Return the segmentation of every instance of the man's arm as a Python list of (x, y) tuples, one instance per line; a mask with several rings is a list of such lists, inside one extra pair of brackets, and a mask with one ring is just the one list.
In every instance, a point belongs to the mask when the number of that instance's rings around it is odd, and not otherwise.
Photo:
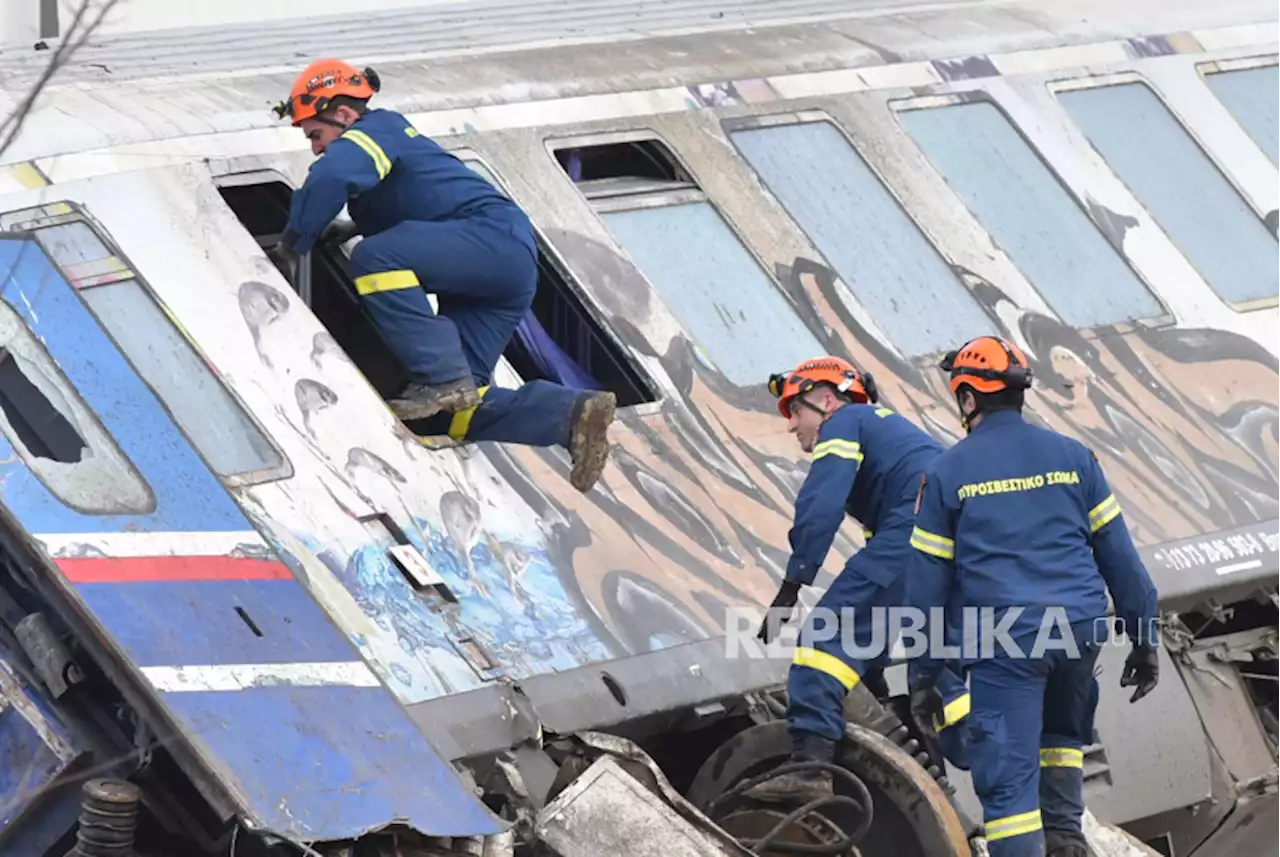
[[(938, 609), (944, 612), (939, 618), (946, 630), (945, 610), (951, 597), (955, 568), (955, 538), (954, 515), (936, 469), (931, 468), (924, 476), (917, 497), (916, 519), (910, 540), (911, 550), (905, 571), (906, 603), (919, 612), (924, 623), (922, 629), (926, 641), (930, 640), (931, 610)], [(936, 653), (926, 652), (922, 657), (912, 659), (908, 670), (914, 685), (918, 676), (929, 681), (943, 665)]]
[(1125, 624), (1126, 631), (1134, 645), (1155, 643), (1154, 624), (1158, 609), (1156, 588), (1140, 558), (1131, 537), (1119, 503), (1110, 488), (1097, 458), (1090, 452), (1085, 486), (1088, 508), (1088, 519), (1095, 561), (1112, 597), (1117, 614)]
[(391, 163), (384, 151), (365, 132), (348, 130), (344, 135), (331, 143), (321, 158), (314, 163), (303, 186), (293, 194), (289, 219), (281, 242), (299, 256), (311, 249), (324, 229), (338, 214), (351, 197), (375, 187), (390, 171)]
[(812, 584), (845, 518), (845, 508), (860, 467), (863, 455), (858, 438), (858, 421), (855, 415), (842, 416), (838, 411), (823, 427), (814, 449), (810, 471), (797, 497), (794, 524), (789, 534), (791, 553), (785, 576), (787, 580), (807, 586)]

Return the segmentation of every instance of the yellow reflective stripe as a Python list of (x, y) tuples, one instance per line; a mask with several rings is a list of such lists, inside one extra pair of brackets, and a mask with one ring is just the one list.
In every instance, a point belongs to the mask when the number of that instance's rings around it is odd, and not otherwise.
[(362, 131), (351, 129), (341, 135), (343, 139), (348, 139), (357, 145), (369, 155), (373, 161), (380, 180), (384, 179), (391, 170), (391, 161), (381, 147)]
[(914, 526), (910, 541), (911, 546), (922, 552), (944, 559), (955, 559), (955, 544), (953, 540), (926, 531)]
[(971, 697), (968, 692), (944, 705), (941, 723), (935, 717), (935, 728), (939, 731), (953, 725), (968, 715), (971, 710)]
[(894, 413), (894, 411), (888, 408), (882, 407), (878, 407), (874, 412), (875, 416), (883, 418)]
[(1095, 532), (1107, 524), (1121, 513), (1121, 509), (1114, 495), (1110, 495), (1089, 512), (1090, 531)]
[(988, 842), (1034, 832), (1042, 828), (1041, 814), (1039, 810), (1028, 812), (984, 822), (985, 837)]
[(863, 457), (859, 443), (838, 439), (833, 439), (816, 444), (813, 453), (813, 461), (828, 455), (834, 455), (851, 460), (862, 461)]
[[(471, 421), (479, 405), (477, 405), (454, 413), (447, 431), (448, 436), (452, 439), (459, 442), (465, 440), (468, 433)], [(488, 385), (477, 389), (478, 396), (482, 401), (489, 388)]]
[(873, 536), (873, 531), (864, 527), (863, 532), (864, 540), (870, 540)]
[(793, 664), (797, 666), (809, 667), (834, 677), (844, 685), (846, 690), (850, 690), (860, 681), (860, 677), (856, 671), (836, 657), (812, 648), (797, 647), (793, 659)]
[(1083, 750), (1071, 748), (1041, 748), (1040, 753), (1040, 767), (1058, 767), (1083, 768)]
[(399, 270), (366, 275), (355, 278), (355, 284), (358, 294), (362, 296), (384, 292), (419, 287), (420, 283), (415, 273), (411, 270)]

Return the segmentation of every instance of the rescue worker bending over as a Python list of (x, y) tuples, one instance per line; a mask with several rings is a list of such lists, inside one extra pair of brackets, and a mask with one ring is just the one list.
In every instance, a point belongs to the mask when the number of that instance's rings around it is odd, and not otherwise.
[[(537, 247), (528, 216), (484, 178), (416, 129), (400, 113), (366, 106), (381, 84), (372, 69), (361, 72), (342, 61), (327, 59), (312, 64), (297, 77), (288, 100), (275, 109), (304, 132), (318, 158), (303, 185), (293, 196), (289, 220), (277, 250), (292, 266), (322, 238), (346, 241), (356, 233), (364, 236), (350, 257), (360, 300), (411, 378), (406, 388), (388, 403), (401, 421), (433, 418), (425, 433), (447, 434), (455, 440), (511, 442), (535, 446), (564, 445), (573, 458), (572, 484), (587, 492), (600, 476), (608, 453), (607, 432), (617, 402), (612, 392), (580, 392), (540, 379), (511, 390), (488, 386), (495, 366), (533, 301), (538, 282)], [(330, 224), (346, 204), (353, 224)], [(432, 311), (426, 292), (439, 296), (439, 315)]]
[[(918, 426), (887, 408), (880, 407), (873, 379), (841, 358), (825, 357), (801, 363), (791, 374), (772, 376), (769, 387), (803, 450), (812, 453), (812, 466), (797, 496), (794, 525), (789, 534), (791, 553), (784, 579), (769, 611), (778, 624), (789, 620), (801, 587), (812, 584), (847, 513), (861, 523), (869, 538), (824, 593), (802, 630), (789, 673), (789, 725), (793, 743), (792, 761), (814, 760), (833, 764), (836, 746), (845, 734), (844, 698), (862, 680), (881, 699), (888, 694), (882, 674), (892, 643), (885, 632), (873, 637), (871, 608), (901, 605), (903, 588), (899, 574), (908, 557), (916, 491), (925, 468), (942, 452), (942, 446)], [(832, 794), (832, 777), (827, 771), (802, 771), (769, 779), (745, 793), (759, 800), (806, 800)], [(844, 651), (844, 609), (852, 610), (855, 651)], [(827, 640), (810, 639), (816, 615), (828, 615), (837, 628), (825, 624)], [(768, 643), (772, 624), (767, 617), (759, 636)], [(878, 654), (871, 650), (872, 641), (884, 641)]]
[[(985, 629), (988, 640), (965, 639), (962, 659), (970, 680), (971, 709), (966, 726), (966, 749), (975, 790), (983, 806), (987, 844), (992, 857), (1041, 857), (1087, 857), (1083, 833), (1083, 746), (1091, 742), (1098, 692), (1093, 667), (1109, 626), (1107, 589), (1133, 645), (1119, 685), (1137, 687), (1130, 701), (1141, 699), (1157, 684), (1158, 668), (1155, 633), (1157, 592), (1133, 545), (1120, 508), (1094, 455), (1081, 442), (1024, 421), (1021, 410), (1033, 377), (1024, 354), (1013, 345), (995, 337), (979, 337), (943, 359), (968, 435), (940, 456), (926, 473), (911, 543), (915, 549), (907, 578), (907, 600), (923, 612), (934, 606), (972, 611), (969, 629)], [(939, 652), (911, 661), (914, 705), (927, 708)], [(946, 616), (947, 627), (966, 625), (956, 615)], [(991, 630), (1007, 628), (1009, 637), (992, 636)], [(984, 622), (978, 609), (994, 610)]]

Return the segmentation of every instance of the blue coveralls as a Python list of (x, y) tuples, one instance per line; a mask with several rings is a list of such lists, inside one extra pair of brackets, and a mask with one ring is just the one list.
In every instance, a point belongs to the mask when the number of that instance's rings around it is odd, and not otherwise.
[[(903, 593), (901, 573), (911, 551), (909, 545), (917, 490), (924, 470), (943, 449), (940, 443), (908, 420), (889, 409), (867, 404), (848, 404), (837, 409), (822, 425), (813, 450), (811, 468), (798, 494), (786, 579), (811, 586), (846, 515), (856, 518), (870, 534), (864, 547), (853, 555), (823, 595), (803, 627), (788, 678), (790, 731), (797, 737), (809, 732), (837, 742), (844, 736), (843, 698), (860, 680), (877, 681), (893, 645), (881, 611), (878, 638), (873, 637), (872, 609), (901, 606)], [(854, 609), (852, 635), (842, 626), (827, 639), (804, 645), (824, 609), (839, 613), (844, 607)], [(866, 659), (857, 656), (871, 648), (873, 642), (882, 646), (879, 654)], [(856, 650), (847, 652), (841, 640), (851, 636)]]
[[(992, 857), (1038, 857), (1044, 853), (1044, 828), (1079, 834), (1083, 809), (1083, 747), (1091, 742), (1099, 689), (1092, 673), (1100, 645), (1106, 641), (1108, 587), (1126, 628), (1150, 629), (1156, 615), (1156, 591), (1132, 543), (1118, 504), (1092, 451), (1074, 439), (1028, 424), (1016, 410), (986, 413), (968, 436), (938, 458), (928, 472), (912, 537), (913, 561), (908, 574), (907, 600), (921, 611), (940, 605), (969, 609), (994, 608), (986, 620), (970, 619), (970, 628), (1007, 628), (1020, 659), (990, 634), (966, 641), (961, 660), (970, 677), (971, 711), (964, 731), (974, 787), (983, 806), (988, 847)], [(929, 675), (938, 667), (927, 655), (911, 665), (914, 675)], [(948, 628), (962, 624), (949, 614)]]
[[(536, 446), (569, 445), (572, 412), (581, 393), (544, 380), (532, 381), (515, 390), (488, 386), (496, 364), (532, 303), (538, 283), (537, 250), (531, 223), (523, 211), (471, 168), (412, 127), (404, 115), (388, 110), (369, 110), (326, 148), (293, 198), (284, 238), (298, 255), (308, 252), (345, 204), (363, 239), (351, 254), (357, 292), (390, 347), (414, 381), (435, 385), (472, 376), (483, 399), (478, 407), (428, 420), (427, 433), (435, 433), (433, 423), (456, 440), (512, 442)], [(433, 313), (426, 292), (438, 295), (440, 315)]]

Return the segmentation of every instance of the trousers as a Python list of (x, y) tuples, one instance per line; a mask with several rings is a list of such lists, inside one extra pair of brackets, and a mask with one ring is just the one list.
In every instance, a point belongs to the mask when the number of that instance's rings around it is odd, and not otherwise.
[[(439, 385), (471, 376), (483, 396), (479, 406), (454, 414), (444, 414), (414, 423), (417, 434), (447, 434), (455, 440), (508, 442), (536, 446), (568, 445), (573, 414), (583, 392), (540, 379), (513, 390), (490, 386), (491, 374), (536, 295), (539, 279), (536, 248), (529, 228), (496, 216), (480, 215), (448, 221), (405, 221), (361, 241), (350, 254), (355, 284), (362, 304), (413, 381)], [(433, 311), (426, 293), (438, 295), (439, 313)]]
[(1016, 640), (1022, 650), (1034, 656), (1026, 658), (997, 657), (970, 663), (971, 709), (966, 726), (967, 749), (974, 788), (983, 808), (988, 848), (991, 857), (1041, 857), (1045, 852), (1045, 829), (1082, 837), (1083, 789), (1083, 747), (1092, 742), (1094, 718), (1099, 699), (1094, 670), (1099, 648), (1093, 639), (1093, 622), (1076, 623), (1062, 639), (1074, 644), (1070, 649), (1056, 648), (1056, 639), (1036, 658), (1032, 640)]
[(905, 561), (912, 523), (909, 516), (903, 515), (873, 535), (862, 549), (852, 555), (805, 621), (788, 676), (788, 726), (795, 739), (809, 732), (837, 742), (844, 736), (844, 698), (861, 680), (873, 687), (883, 685), (882, 672), (895, 641), (888, 639), (887, 608), (902, 604), (905, 589), (899, 571)]

